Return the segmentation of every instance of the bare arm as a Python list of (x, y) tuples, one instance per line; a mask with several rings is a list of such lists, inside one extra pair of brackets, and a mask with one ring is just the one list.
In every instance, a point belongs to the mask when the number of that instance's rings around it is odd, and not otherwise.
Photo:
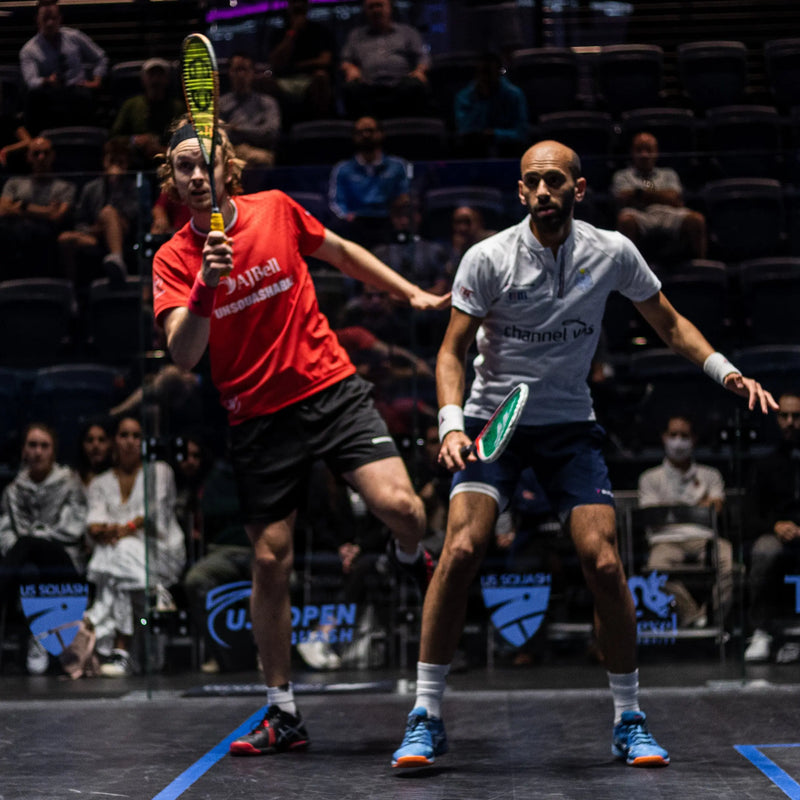
[[(173, 360), (179, 367), (190, 370), (198, 363), (208, 345), (210, 326), (210, 319), (193, 313), (186, 307), (176, 307), (167, 312), (164, 323), (168, 349)], [(201, 270), (199, 277), (206, 286), (217, 287), (222, 276), (230, 272), (233, 266), (232, 240), (220, 231), (210, 231), (203, 249)]]
[(311, 256), (326, 261), (347, 275), (380, 290), (388, 292), (393, 296), (406, 301), (414, 308), (420, 310), (442, 310), (450, 304), (450, 295), (439, 296), (425, 291), (401, 276), (363, 247), (326, 229), (324, 242)]
[[(482, 320), (453, 308), (448, 326), (438, 353), (436, 367), (437, 399), (440, 408), (446, 405), (463, 405), (465, 386), (465, 363), (468, 350), (474, 339)], [(439, 461), (451, 471), (464, 468), (464, 460), (461, 455), (461, 449), (471, 443), (469, 437), (463, 432), (454, 430), (446, 434), (439, 453)], [(474, 454), (469, 457), (474, 460)]]
[[(702, 368), (706, 359), (714, 352), (713, 348), (694, 324), (677, 312), (661, 291), (648, 299), (634, 304), (639, 312), (651, 326), (670, 349)], [(762, 388), (759, 383), (738, 373), (730, 373), (725, 379), (724, 384), (725, 388), (748, 399), (748, 407), (751, 411), (758, 404), (764, 414), (777, 409), (777, 404), (771, 394)]]

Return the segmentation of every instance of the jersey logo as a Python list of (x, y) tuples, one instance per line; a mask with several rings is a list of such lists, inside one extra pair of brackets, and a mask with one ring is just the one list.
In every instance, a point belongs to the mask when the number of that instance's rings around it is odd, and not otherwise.
[(154, 298), (158, 298), (164, 294), (166, 290), (163, 280), (160, 276), (155, 276), (153, 280), (153, 292)]
[(271, 258), (266, 264), (253, 266), (235, 275), (226, 276), (222, 280), (226, 288), (226, 294), (231, 295), (237, 288), (246, 290), (253, 289), (264, 280), (280, 273), (281, 269), (279, 264), (276, 258)]
[(469, 300), (474, 292), (473, 290), (463, 286), (458, 289), (460, 294), (464, 299)]

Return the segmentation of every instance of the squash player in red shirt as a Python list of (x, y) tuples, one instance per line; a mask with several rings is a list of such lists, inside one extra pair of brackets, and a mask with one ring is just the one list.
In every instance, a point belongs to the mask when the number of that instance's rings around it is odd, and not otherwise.
[(450, 296), (435, 296), (413, 285), (360, 246), (331, 232), (280, 190), (239, 196), (241, 167), (224, 132), (220, 133), (214, 176), (226, 232), (209, 232), (211, 201), (208, 175), (193, 128), (185, 119), (175, 124), (166, 159), (159, 172), (162, 190), (189, 206), (192, 217), (155, 255), (153, 267), (154, 307), (157, 323), (164, 328), (171, 357), (181, 368), (192, 369), (209, 347), (211, 374), (229, 416), (233, 462), (254, 557), (251, 618), (267, 686), (267, 714), (253, 731), (230, 744), (232, 755), (263, 755), (305, 748), (310, 743), (290, 682), (291, 631), (290, 575), (293, 559), (293, 529), (311, 463), (320, 457), (358, 491), (372, 512), (387, 525), (395, 539), (389, 553), (425, 585), (432, 566), (420, 543), (425, 531), (425, 512), (386, 426), (371, 402), (370, 385), (361, 379), (320, 310), (304, 257), (323, 259), (347, 275), (405, 300), (418, 311), (448, 308)]

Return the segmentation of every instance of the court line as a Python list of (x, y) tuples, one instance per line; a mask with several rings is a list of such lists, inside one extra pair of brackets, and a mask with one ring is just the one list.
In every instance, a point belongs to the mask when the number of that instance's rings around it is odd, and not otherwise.
[(734, 745), (735, 749), (755, 766), (792, 800), (800, 800), (800, 785), (760, 750), (767, 748), (783, 748), (800, 747), (800, 744), (770, 744), (766, 745)]
[(228, 754), (231, 742), (252, 730), (259, 721), (265, 716), (266, 706), (255, 713), (224, 739), (206, 753), (153, 798), (153, 800), (173, 800), (182, 794), (214, 765)]

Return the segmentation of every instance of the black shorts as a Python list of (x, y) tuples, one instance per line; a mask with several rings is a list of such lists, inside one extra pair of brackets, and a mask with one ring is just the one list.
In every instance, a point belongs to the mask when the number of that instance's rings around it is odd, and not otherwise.
[(305, 502), (311, 468), (314, 461), (322, 459), (337, 476), (372, 462), (399, 455), (396, 445), (372, 400), (372, 386), (357, 375), (353, 375), (303, 400), (271, 414), (255, 418), (231, 427), (231, 454), (243, 516), (245, 522), (269, 523), (283, 519)]

